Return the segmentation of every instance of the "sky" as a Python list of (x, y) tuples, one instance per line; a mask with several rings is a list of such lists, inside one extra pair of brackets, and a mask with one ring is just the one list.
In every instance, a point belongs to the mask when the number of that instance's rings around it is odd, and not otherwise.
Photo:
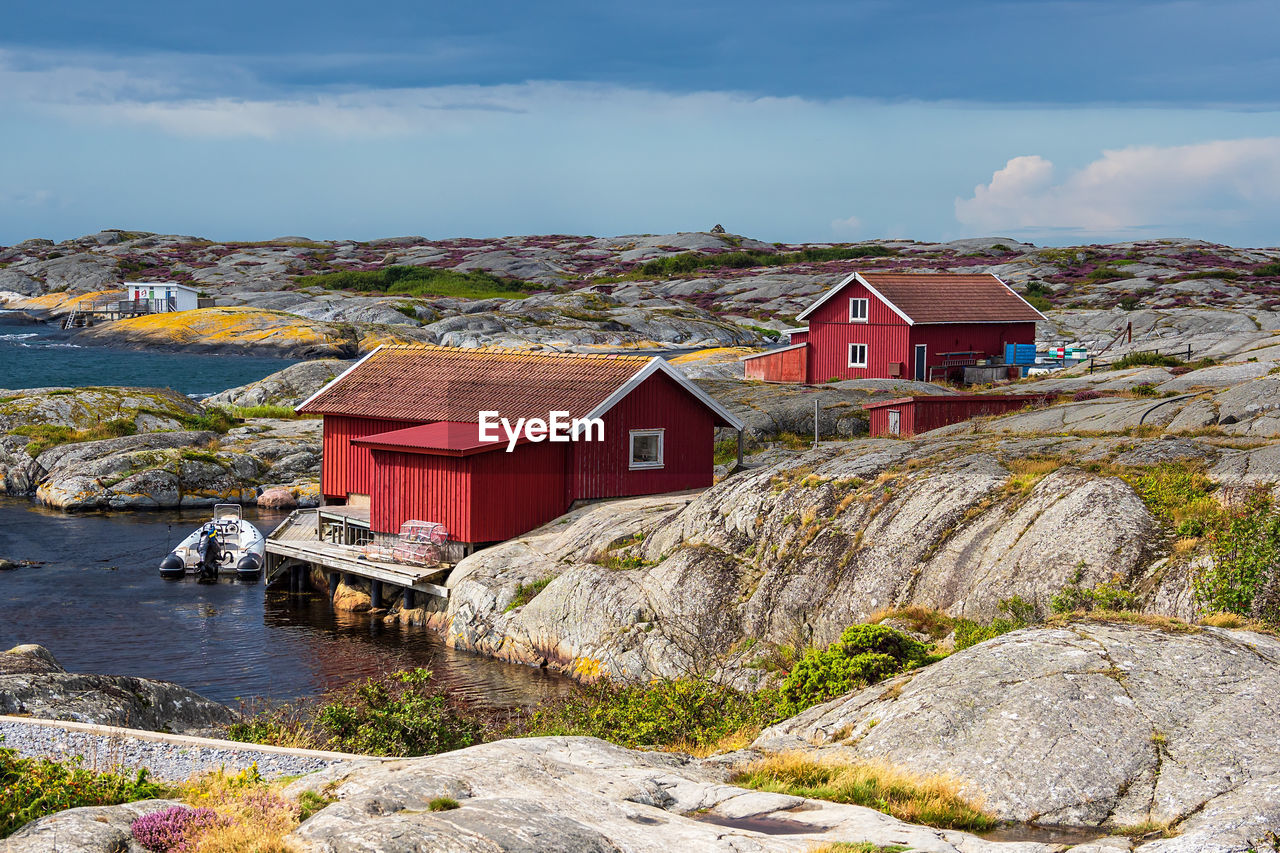
[(0, 34), (0, 245), (40, 236), (60, 240), (108, 228), (191, 234), (227, 241), (292, 236), (344, 238), (660, 233), (713, 227), (769, 241), (817, 242), (906, 237), (925, 241), (996, 235), (1051, 245), (1187, 236), (1242, 246), (1276, 246), (1280, 207), (1280, 5), (1270, 0), (896, 0), (792, 0), (788, 2), (407, 2), (101, 2), (48, 0), (9, 7)]

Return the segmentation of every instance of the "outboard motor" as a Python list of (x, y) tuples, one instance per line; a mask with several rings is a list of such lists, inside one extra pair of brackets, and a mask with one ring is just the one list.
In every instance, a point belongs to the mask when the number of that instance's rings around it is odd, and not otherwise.
[(198, 567), (198, 579), (203, 582), (208, 581), (216, 582), (222, 559), (222, 552), (217, 539), (217, 529), (212, 525), (208, 526), (199, 546), (200, 561)]

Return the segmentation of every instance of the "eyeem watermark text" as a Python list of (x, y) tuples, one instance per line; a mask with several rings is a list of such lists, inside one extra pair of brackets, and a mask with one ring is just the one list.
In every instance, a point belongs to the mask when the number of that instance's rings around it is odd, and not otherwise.
[(503, 436), (498, 433), (499, 427), (504, 432), (507, 443), (507, 452), (512, 452), (522, 436), (530, 442), (568, 442), (577, 440), (604, 441), (604, 424), (602, 418), (571, 418), (568, 411), (550, 411), (546, 420), (539, 418), (520, 418), (513, 424), (497, 411), (479, 411), (478, 416), (480, 441), (500, 441)]

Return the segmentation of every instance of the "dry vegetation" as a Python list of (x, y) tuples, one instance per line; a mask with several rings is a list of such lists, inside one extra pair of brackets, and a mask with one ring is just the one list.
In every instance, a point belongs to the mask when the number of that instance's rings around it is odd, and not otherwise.
[(918, 774), (883, 762), (857, 763), (835, 759), (819, 760), (800, 753), (784, 753), (763, 758), (745, 765), (732, 778), (733, 783), (752, 789), (864, 806), (878, 810), (905, 822), (952, 829), (985, 830), (998, 826), (998, 820), (984, 809), (981, 802), (965, 795), (960, 782), (946, 776)]

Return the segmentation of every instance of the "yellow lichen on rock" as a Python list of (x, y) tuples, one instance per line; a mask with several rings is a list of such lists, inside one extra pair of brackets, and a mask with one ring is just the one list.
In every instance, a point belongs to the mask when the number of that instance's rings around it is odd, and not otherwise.
[(678, 356), (669, 361), (674, 365), (699, 364), (712, 364), (737, 361), (743, 357), (757, 352), (757, 348), (743, 347), (716, 347), (696, 351)]
[(331, 325), (282, 312), (243, 307), (216, 307), (148, 315), (121, 320), (86, 331), (85, 335), (105, 341), (166, 347), (197, 347), (215, 349), (269, 350), (277, 353), (338, 354), (351, 344)]
[(90, 303), (102, 298), (124, 296), (124, 290), (111, 289), (84, 293), (63, 291), (47, 293), (42, 295), (13, 301), (5, 306), (10, 309), (47, 311), (53, 314), (68, 312), (78, 306), (81, 302)]

